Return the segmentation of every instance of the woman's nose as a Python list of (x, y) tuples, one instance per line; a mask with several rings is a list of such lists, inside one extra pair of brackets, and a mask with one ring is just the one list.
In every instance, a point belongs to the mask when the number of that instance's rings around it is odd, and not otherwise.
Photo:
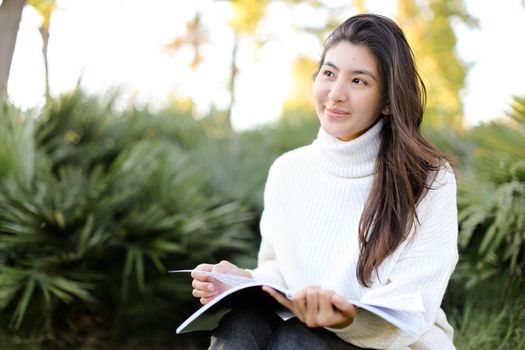
[(345, 101), (347, 97), (346, 96), (346, 92), (342, 83), (338, 81), (336, 81), (331, 87), (329, 92), (328, 94), (328, 98), (333, 101)]

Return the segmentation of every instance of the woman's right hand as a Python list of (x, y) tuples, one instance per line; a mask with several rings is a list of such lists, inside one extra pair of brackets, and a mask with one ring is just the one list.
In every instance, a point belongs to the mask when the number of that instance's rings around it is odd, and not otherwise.
[(191, 274), (193, 278), (192, 285), (193, 288), (192, 295), (200, 299), (201, 304), (205, 304), (207, 303), (218, 295), (230, 288), (230, 286), (213, 278), (204, 272), (215, 272), (235, 275), (249, 278), (253, 278), (249, 272), (239, 268), (235, 265), (227, 261), (222, 261), (217, 264), (201, 264), (194, 268)]

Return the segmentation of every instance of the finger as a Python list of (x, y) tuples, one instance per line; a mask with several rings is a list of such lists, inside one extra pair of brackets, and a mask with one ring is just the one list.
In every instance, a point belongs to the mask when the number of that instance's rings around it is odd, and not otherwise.
[(310, 327), (318, 327), (317, 317), (319, 312), (319, 301), (320, 287), (314, 286), (306, 288), (306, 312), (305, 316), (306, 324)]
[(212, 271), (216, 272), (225, 273), (229, 272), (238, 267), (229, 262), (225, 260), (223, 260), (216, 264), (214, 265)]
[(194, 289), (202, 290), (203, 291), (214, 292), (216, 289), (213, 283), (203, 282), (196, 279), (194, 279), (191, 284)]
[(306, 289), (303, 289), (296, 293), (293, 297), (291, 301), (292, 301), (293, 307), (292, 311), (301, 322), (306, 323)]
[(215, 298), (215, 296), (211, 296), (213, 297), (201, 297), (200, 299), (200, 303), (204, 305), (205, 304), (209, 302)]
[(200, 264), (193, 269), (193, 271), (197, 271), (196, 270), (211, 272), (213, 269), (215, 265), (216, 264), (212, 264), (202, 263), (204, 264)]
[(293, 305), (291, 301), (280, 293), (276, 291), (272, 288), (265, 286), (263, 286), (262, 289), (269, 294), (275, 299), (282, 305), (292, 311), (293, 311)]
[(356, 307), (343, 297), (339, 295), (335, 294), (334, 294), (331, 299), (332, 303), (337, 310), (344, 316), (347, 318), (351, 318), (352, 319), (354, 318), (357, 311)]
[(212, 264), (201, 264), (197, 266), (192, 270), (191, 275), (194, 278), (203, 279), (207, 279), (209, 275), (204, 272), (211, 272), (213, 269), (214, 265)]
[(305, 291), (305, 295), (306, 305), (309, 310), (313, 310), (317, 313), (319, 305), (318, 300), (319, 299), (320, 287), (318, 286), (310, 286), (312, 287), (307, 287)]
[(203, 290), (193, 289), (192, 291), (192, 295), (195, 297), (200, 298), (204, 297), (207, 298), (216, 296), (219, 293), (215, 292), (208, 292)]
[(202, 270), (193, 270), (191, 274), (191, 276), (195, 279), (202, 281), (211, 281), (212, 279), (212, 277), (210, 276), (208, 271)]
[(332, 317), (334, 313), (334, 307), (332, 303), (332, 298), (335, 293), (334, 291), (321, 291), (320, 293), (319, 304), (319, 319), (324, 320), (319, 323), (324, 323)]

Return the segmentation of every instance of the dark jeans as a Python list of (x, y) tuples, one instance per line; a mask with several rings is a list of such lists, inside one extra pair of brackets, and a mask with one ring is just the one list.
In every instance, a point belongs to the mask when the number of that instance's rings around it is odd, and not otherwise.
[(344, 341), (331, 332), (323, 328), (309, 328), (295, 317), (284, 321), (272, 311), (261, 310), (250, 310), (234, 309), (222, 318), (218, 327), (213, 333), (209, 349), (218, 350), (235, 349), (233, 350), (256, 349), (276, 349), (291, 350), (295, 349), (306, 350), (357, 350), (362, 349)]

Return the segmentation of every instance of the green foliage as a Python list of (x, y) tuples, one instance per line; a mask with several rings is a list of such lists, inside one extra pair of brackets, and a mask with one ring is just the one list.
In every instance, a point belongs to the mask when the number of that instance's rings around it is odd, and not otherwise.
[(525, 250), (525, 173), (524, 169), (525, 151), (525, 99), (516, 97), (508, 119), (496, 121), (467, 130), (451, 128), (425, 128), (425, 135), (438, 147), (456, 157), (460, 230), (460, 260), (448, 289), (444, 304), (449, 320), (455, 329), (455, 344), (458, 349), (520, 349), (525, 347), (525, 300), (522, 295), (524, 284), (523, 274)]
[(445, 300), (445, 307), (449, 321), (455, 330), (454, 338), (457, 349), (473, 350), (496, 349), (521, 349), (525, 347), (525, 300), (521, 294), (524, 287), (524, 280), (515, 280), (511, 282), (506, 275), (498, 276), (482, 281), (475, 290), (464, 291), (464, 280), (458, 279), (457, 272), (449, 287)]
[[(264, 185), (269, 167), (278, 156), (287, 151), (311, 143), (315, 137), (319, 127), (319, 123), (316, 116), (310, 115), (305, 115), (300, 111), (289, 111), (291, 115), (281, 119), (274, 125), (265, 126), (235, 134), (228, 133), (209, 135), (208, 142), (203, 142), (191, 152), (196, 158), (201, 160), (205, 167), (215, 192), (226, 198), (243, 203), (257, 213), (262, 211)], [(221, 128), (215, 124), (208, 124), (216, 130)]]
[[(240, 204), (215, 192), (201, 161), (195, 159), (188, 149), (206, 138), (206, 129), (189, 117), (168, 109), (155, 115), (143, 110), (131, 109), (121, 113), (112, 111), (113, 98), (107, 101), (85, 96), (79, 91), (53, 102), (36, 120), (8, 105), (1, 106), (0, 189), (0, 303), (1, 337), (12, 343), (20, 339), (49, 342), (58, 346), (76, 347), (83, 332), (101, 332), (115, 341), (134, 327), (138, 329), (145, 323), (176, 325), (194, 305), (188, 280), (168, 276), (167, 269), (192, 267), (202, 262), (223, 259), (241, 260), (254, 253), (255, 245), (249, 227), (255, 215)], [(149, 307), (136, 309), (141, 304)]]
[(29, 187), (33, 177), (34, 169), (33, 170), (34, 163), (33, 159), (35, 155), (33, 133), (33, 122), (30, 116), (22, 114), (20, 110), (8, 105), (0, 105), (0, 112), (3, 117), (2, 124), (0, 131), (0, 181), (9, 178), (17, 178), (20, 184), (25, 188)]
[(471, 168), (475, 162), (474, 152), (475, 146), (472, 141), (468, 136), (469, 132), (452, 127), (433, 128), (428, 125), (423, 124), (422, 131), (424, 135), (431, 143), (448, 156), (452, 158), (452, 162), (460, 168), (460, 172), (467, 168)]
[(525, 330), (523, 327), (525, 320), (524, 304), (518, 304), (514, 299), (511, 304), (503, 306), (501, 309), (480, 311), (480, 304), (472, 301), (467, 301), (462, 314), (458, 315), (452, 314), (452, 323), (456, 330), (455, 344), (458, 349), (472, 350), (483, 349), (521, 349), (525, 347)]
[(461, 230), (461, 247), (470, 254), (479, 270), (486, 272), (473, 275), (480, 277), (490, 271), (494, 274), (508, 269), (513, 276), (523, 276), (525, 264), (525, 107), (524, 99), (516, 98), (510, 120), (495, 122), (475, 128), (469, 134), (476, 146), (474, 150), (475, 161), (474, 166), (466, 170), (461, 180), (459, 199)]

